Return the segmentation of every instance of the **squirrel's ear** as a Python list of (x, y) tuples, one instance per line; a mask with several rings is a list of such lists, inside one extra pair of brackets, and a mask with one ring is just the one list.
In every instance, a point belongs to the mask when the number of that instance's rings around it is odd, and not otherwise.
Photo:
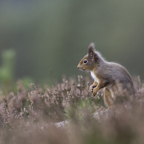
[(95, 47), (94, 43), (90, 43), (88, 47), (88, 54), (91, 58), (92, 62), (94, 60), (94, 56), (95, 52), (93, 51), (95, 51), (94, 47)]

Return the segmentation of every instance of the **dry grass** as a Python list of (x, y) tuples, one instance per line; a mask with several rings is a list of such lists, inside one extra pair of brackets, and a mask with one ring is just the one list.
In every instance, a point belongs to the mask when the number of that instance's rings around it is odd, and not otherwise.
[[(78, 83), (74, 79), (66, 80), (65, 78), (61, 84), (57, 84), (52, 88), (47, 87), (43, 89), (34, 85), (31, 85), (30, 90), (26, 90), (22, 84), (18, 81), (18, 90), (17, 94), (11, 93), (7, 96), (2, 96), (6, 98), (1, 98), (0, 107), (0, 144), (21, 144), (25, 143), (30, 144), (73, 144), (93, 144), (97, 143), (102, 144), (106, 143), (109, 144), (129, 144), (133, 144), (144, 143), (144, 100), (144, 91), (142, 90), (138, 93), (135, 99), (131, 104), (131, 108), (124, 107), (123, 104), (118, 104), (106, 115), (101, 116), (99, 121), (92, 117), (92, 112), (99, 111), (105, 108), (102, 100), (103, 94), (101, 91), (94, 99), (88, 91), (90, 83), (93, 83), (89, 79), (85, 79), (81, 76), (78, 76)], [(52, 123), (61, 121), (68, 119), (71, 121), (66, 127), (62, 128), (56, 128)], [(136, 78), (134, 83), (137, 91), (144, 88), (144, 85), (141, 83), (139, 78)]]

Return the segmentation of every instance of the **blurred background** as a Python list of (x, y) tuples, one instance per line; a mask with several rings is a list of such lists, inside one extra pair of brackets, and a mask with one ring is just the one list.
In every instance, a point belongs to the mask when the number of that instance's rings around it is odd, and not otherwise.
[[(140, 75), (141, 78), (144, 79), (144, 0), (123, 0), (119, 1), (111, 0), (107, 1), (93, 0), (89, 1), (81, 0), (43, 0), (39, 1), (35, 0), (0, 0), (0, 74), (2, 75), (0, 80), (2, 81), (4, 76), (7, 77), (14, 77), (15, 80), (26, 78), (31, 79), (37, 83), (46, 83), (50, 84), (53, 80), (61, 81), (62, 75), (71, 76), (76, 76), (83, 73), (77, 70), (77, 64), (87, 52), (87, 48), (90, 42), (94, 42), (96, 45), (96, 49), (101, 52), (104, 57), (109, 61), (114, 61), (119, 63), (126, 67), (132, 76)], [(6, 75), (7, 68), (10, 73)]]

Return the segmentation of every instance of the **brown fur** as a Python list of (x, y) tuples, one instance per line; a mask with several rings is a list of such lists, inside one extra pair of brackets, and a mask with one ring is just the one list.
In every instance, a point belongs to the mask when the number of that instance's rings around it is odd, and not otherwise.
[(110, 91), (108, 90), (110, 89), (105, 88), (104, 91), (104, 101), (106, 106), (109, 107), (113, 104), (113, 99)]
[[(134, 96), (134, 89), (132, 80), (130, 75), (126, 69), (122, 66), (119, 64), (112, 62), (108, 62), (101, 56), (99, 52), (98, 52), (94, 49), (94, 45), (95, 44), (91, 43), (88, 48), (88, 54), (82, 58), (77, 67), (78, 67), (78, 69), (85, 71), (89, 71), (91, 72), (93, 76), (95, 81), (94, 82), (90, 87), (90, 91), (92, 91), (94, 97), (100, 89), (105, 88), (104, 97), (105, 104), (108, 106), (111, 106), (114, 101), (115, 101), (116, 97), (121, 96), (125, 96), (130, 95)], [(83, 62), (88, 61), (85, 63)]]

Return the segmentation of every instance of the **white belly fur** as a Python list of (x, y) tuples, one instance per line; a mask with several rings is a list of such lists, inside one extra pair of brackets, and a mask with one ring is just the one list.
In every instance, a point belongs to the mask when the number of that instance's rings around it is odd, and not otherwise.
[(95, 82), (96, 81), (98, 84), (99, 82), (93, 71), (91, 71), (91, 75)]

